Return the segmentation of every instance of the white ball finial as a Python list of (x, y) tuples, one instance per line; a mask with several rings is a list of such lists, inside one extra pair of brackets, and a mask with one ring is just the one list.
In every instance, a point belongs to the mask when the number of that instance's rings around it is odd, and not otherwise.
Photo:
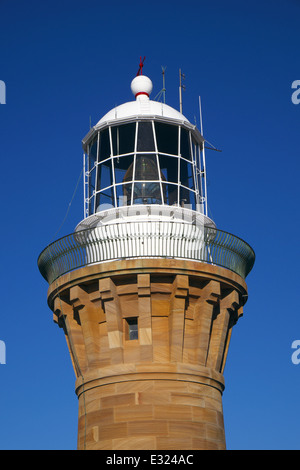
[(132, 80), (131, 85), (131, 90), (135, 97), (142, 96), (148, 96), (151, 94), (153, 86), (152, 81), (146, 76), (142, 75), (138, 75)]

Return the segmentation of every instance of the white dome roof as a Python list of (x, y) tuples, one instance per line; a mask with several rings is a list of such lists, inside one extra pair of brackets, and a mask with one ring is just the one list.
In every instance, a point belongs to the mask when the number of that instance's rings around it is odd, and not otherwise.
[(140, 116), (158, 116), (175, 120), (189, 123), (188, 119), (180, 112), (170, 106), (160, 102), (150, 100), (149, 96), (152, 90), (152, 81), (147, 77), (143, 75), (139, 75), (132, 80), (131, 85), (131, 89), (137, 100), (124, 103), (112, 109), (102, 117), (96, 125), (95, 128), (101, 127), (106, 123), (113, 121), (122, 120), (129, 118)]

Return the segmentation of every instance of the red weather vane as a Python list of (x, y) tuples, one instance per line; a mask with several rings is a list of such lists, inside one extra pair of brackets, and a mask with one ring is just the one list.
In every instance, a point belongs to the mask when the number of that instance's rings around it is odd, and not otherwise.
[(144, 56), (143, 61), (141, 57), (140, 56), (140, 61), (139, 68), (137, 73), (137, 77), (139, 75), (142, 75), (142, 69), (144, 65), (145, 58)]

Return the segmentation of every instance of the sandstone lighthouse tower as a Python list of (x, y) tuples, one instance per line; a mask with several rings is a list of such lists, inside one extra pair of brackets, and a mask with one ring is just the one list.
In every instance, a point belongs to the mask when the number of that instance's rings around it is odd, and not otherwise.
[(83, 140), (84, 156), (85, 217), (70, 234), (49, 245), (39, 256), (39, 269), (49, 284), (48, 303), (55, 320), (65, 333), (76, 377), (75, 389), (79, 400), (78, 433), (78, 449), (138, 450), (143, 449), (185, 450), (226, 449), (222, 407), (223, 373), (232, 329), (242, 313), (247, 294), (245, 279), (254, 264), (254, 252), (246, 242), (219, 229), (207, 214), (206, 173), (203, 135), (181, 113), (164, 103), (151, 100), (152, 81), (142, 74), (142, 67), (130, 85), (135, 99), (109, 111), (89, 132)]

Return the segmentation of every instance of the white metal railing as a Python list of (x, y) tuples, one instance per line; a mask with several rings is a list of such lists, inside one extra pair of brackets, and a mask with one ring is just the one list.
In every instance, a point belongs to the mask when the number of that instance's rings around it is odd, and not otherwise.
[(38, 266), (41, 273), (50, 284), (61, 275), (84, 266), (111, 260), (137, 258), (166, 258), (189, 259), (225, 267), (245, 278), (253, 267), (255, 256), (253, 249), (244, 241), (229, 233), (213, 228), (181, 221), (162, 221), (136, 220), (103, 225), (89, 229), (76, 232), (61, 238), (51, 244), (43, 250), (38, 259)]

